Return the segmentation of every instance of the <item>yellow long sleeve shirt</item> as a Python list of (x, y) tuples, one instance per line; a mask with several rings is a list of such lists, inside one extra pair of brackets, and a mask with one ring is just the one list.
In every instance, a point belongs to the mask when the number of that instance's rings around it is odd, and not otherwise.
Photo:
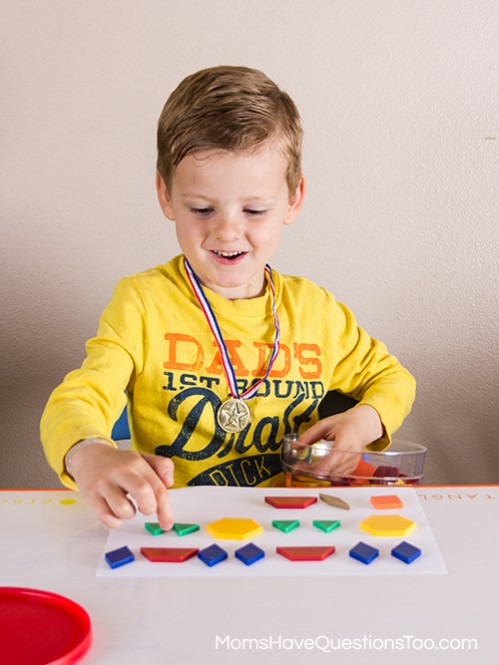
[[(217, 345), (186, 276), (182, 255), (166, 264), (121, 280), (100, 321), (97, 336), (87, 343), (87, 356), (80, 368), (68, 374), (50, 397), (41, 421), (41, 438), (48, 461), (66, 485), (75, 486), (63, 467), (65, 454), (76, 441), (90, 437), (108, 438), (127, 398), (133, 448), (170, 457), (175, 465), (175, 486), (205, 484), (253, 486), (272, 483), (280, 472), (279, 452), (284, 433), (302, 431), (318, 420), (318, 405), (327, 392), (335, 389), (375, 408), (389, 438), (411, 409), (415, 391), (414, 379), (387, 350), (385, 346), (360, 329), (351, 310), (336, 301), (328, 291), (303, 278), (286, 276), (273, 271), (281, 338), (280, 350), (271, 373), (248, 403), (252, 420), (241, 433), (227, 433), (217, 424), (216, 411), (230, 394)], [(231, 301), (205, 288), (225, 340), (241, 393), (264, 374), (272, 350), (275, 331), (270, 288), (259, 298)]]

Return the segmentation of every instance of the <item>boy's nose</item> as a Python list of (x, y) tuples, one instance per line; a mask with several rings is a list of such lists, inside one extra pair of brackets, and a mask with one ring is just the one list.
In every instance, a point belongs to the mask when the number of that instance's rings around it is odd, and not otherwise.
[(222, 216), (218, 221), (215, 231), (216, 238), (221, 241), (228, 242), (235, 240), (241, 236), (241, 226), (239, 220), (228, 216)]

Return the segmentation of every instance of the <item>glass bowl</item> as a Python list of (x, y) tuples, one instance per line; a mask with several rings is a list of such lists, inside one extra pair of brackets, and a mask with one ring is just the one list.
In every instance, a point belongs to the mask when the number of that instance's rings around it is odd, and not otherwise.
[(422, 481), (425, 458), (427, 449), (419, 444), (394, 439), (386, 450), (378, 452), (366, 450), (360, 453), (354, 453), (334, 448), (334, 442), (323, 440), (306, 447), (297, 447), (297, 434), (289, 434), (284, 436), (281, 454), (281, 462), (285, 477), (285, 487), (325, 486), (417, 485)]

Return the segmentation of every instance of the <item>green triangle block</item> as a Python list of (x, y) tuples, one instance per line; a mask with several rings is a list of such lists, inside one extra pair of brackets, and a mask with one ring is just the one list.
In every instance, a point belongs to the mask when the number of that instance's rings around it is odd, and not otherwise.
[(145, 528), (145, 529), (155, 536), (164, 533), (164, 531), (157, 522), (148, 522), (144, 524)]
[(276, 528), (285, 533), (289, 533), (300, 525), (299, 520), (273, 520), (272, 525)]
[(314, 526), (327, 533), (331, 532), (340, 526), (341, 522), (337, 520), (314, 520), (313, 523)]
[(174, 522), (173, 529), (179, 536), (184, 536), (193, 532), (200, 530), (200, 526), (197, 524), (175, 523)]

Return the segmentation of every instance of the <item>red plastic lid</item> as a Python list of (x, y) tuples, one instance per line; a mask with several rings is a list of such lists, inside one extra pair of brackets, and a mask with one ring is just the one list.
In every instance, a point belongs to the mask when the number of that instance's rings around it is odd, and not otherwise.
[(45, 591), (12, 587), (0, 587), (0, 660), (3, 665), (71, 665), (78, 662), (90, 647), (92, 638), (90, 618), (86, 611), (79, 605), (66, 597)]

